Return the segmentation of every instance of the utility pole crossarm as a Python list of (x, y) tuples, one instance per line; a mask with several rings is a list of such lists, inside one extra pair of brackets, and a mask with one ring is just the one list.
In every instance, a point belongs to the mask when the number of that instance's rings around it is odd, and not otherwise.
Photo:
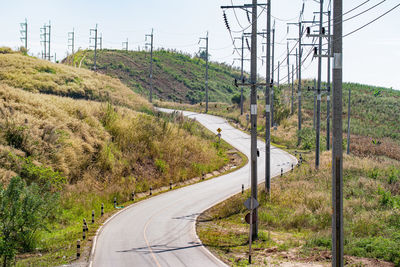
[[(238, 5), (222, 6), (219, 8), (224, 9), (240, 8), (251, 8), (254, 6), (251, 4), (247, 4), (243, 5)], [(264, 7), (268, 5), (269, 4), (257, 4), (257, 6), (259, 6)]]

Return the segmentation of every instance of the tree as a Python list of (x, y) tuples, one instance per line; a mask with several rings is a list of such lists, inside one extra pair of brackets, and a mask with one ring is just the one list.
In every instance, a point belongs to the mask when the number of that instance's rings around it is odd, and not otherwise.
[(15, 256), (18, 251), (30, 251), (35, 247), (37, 239), (37, 231), (41, 229), (47, 229), (46, 225), (50, 218), (53, 218), (58, 203), (59, 195), (48, 190), (42, 190), (37, 184), (33, 183), (27, 186), (24, 180), (19, 177), (13, 177), (7, 188), (0, 184), (0, 254), (3, 259), (3, 266), (10, 266)]

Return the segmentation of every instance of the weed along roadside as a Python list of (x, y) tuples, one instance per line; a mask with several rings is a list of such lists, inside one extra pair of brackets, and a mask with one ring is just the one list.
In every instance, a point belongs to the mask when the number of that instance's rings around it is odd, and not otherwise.
[[(94, 210), (86, 213), (91, 215), (91, 223), (87, 223), (86, 218), (83, 218), (81, 236), (71, 244), (71, 250), (75, 250), (76, 257), (63, 255), (62, 257), (68, 262), (83, 264), (89, 263), (93, 252), (94, 253), (97, 235), (98, 235), (104, 225), (115, 216), (124, 211), (132, 207), (137, 203), (150, 198), (155, 197), (160, 194), (214, 178), (234, 171), (242, 167), (247, 164), (247, 160), (246, 156), (230, 146), (222, 140), (220, 140), (219, 145), (229, 149), (226, 153), (229, 159), (224, 167), (209, 173), (204, 173), (200, 176), (184, 181), (175, 183), (169, 182), (168, 185), (160, 187), (154, 187), (150, 186), (148, 191), (137, 192), (132, 192), (128, 201), (120, 197), (115, 197), (108, 203), (102, 203)], [(24, 265), (22, 257), (19, 263), (20, 264)], [(99, 213), (99, 217), (94, 216)], [(76, 244), (75, 248), (72, 244)]]
[[(331, 219), (330, 196), (331, 185), (330, 176), (330, 152), (323, 152), (321, 156), (321, 165), (319, 171), (314, 170), (311, 153), (303, 155), (305, 163), (280, 177), (273, 179), (270, 199), (265, 197), (263, 185), (259, 186), (260, 201), (259, 214), (259, 238), (253, 244), (253, 265), (273, 265), (330, 266), (330, 251), (331, 239), (330, 235)], [(353, 266), (398, 266), (400, 262), (399, 221), (399, 199), (389, 191), (395, 186), (393, 180), (400, 181), (400, 163), (387, 159), (376, 160), (369, 158), (360, 159), (355, 156), (345, 156), (344, 174), (345, 180), (345, 200), (344, 211), (346, 242), (344, 247), (346, 264)], [(245, 191), (209, 209), (199, 216), (196, 226), (198, 234), (204, 245), (227, 264), (237, 266), (247, 265), (248, 235), (248, 227), (244, 219), (247, 212), (243, 203), (249, 196), (249, 192)]]

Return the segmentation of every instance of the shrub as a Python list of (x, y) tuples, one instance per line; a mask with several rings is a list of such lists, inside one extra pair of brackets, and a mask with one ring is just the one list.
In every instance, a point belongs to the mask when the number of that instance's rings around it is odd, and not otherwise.
[(18, 126), (14, 123), (11, 122), (11, 123), (7, 121), (5, 127), (5, 137), (7, 144), (17, 149), (23, 150), (27, 138), (26, 137), (25, 131), (26, 127), (24, 126)]
[(168, 168), (168, 165), (164, 160), (160, 159), (156, 159), (155, 161), (155, 165), (158, 171), (161, 171), (159, 172), (163, 173), (167, 172)]
[(20, 158), (23, 162), (21, 171), (20, 175), (29, 183), (27, 184), (35, 183), (39, 185), (46, 190), (46, 187), (51, 190), (57, 191), (62, 189), (62, 186), (66, 183), (66, 179), (60, 172), (54, 171), (49, 167), (39, 166), (35, 165), (29, 157), (27, 158)]
[(37, 231), (41, 229), (46, 229), (46, 223), (52, 218), (55, 213), (59, 197), (58, 195), (50, 192), (43, 193), (40, 189), (38, 185), (34, 184), (27, 186), (25, 182), (19, 177), (13, 177), (6, 189), (0, 184), (0, 254), (3, 259), (3, 266), (11, 266), (11, 262), (18, 251), (25, 252), (30, 251), (34, 248), (37, 241)]
[(11, 54), (15, 52), (11, 49), (12, 48), (7, 47), (0, 47), (0, 54)]
[[(241, 101), (241, 95), (242, 94), (238, 93), (234, 95), (231, 100), (233, 104), (237, 104), (239, 105)], [(246, 100), (244, 95), (243, 98), (243, 102)]]

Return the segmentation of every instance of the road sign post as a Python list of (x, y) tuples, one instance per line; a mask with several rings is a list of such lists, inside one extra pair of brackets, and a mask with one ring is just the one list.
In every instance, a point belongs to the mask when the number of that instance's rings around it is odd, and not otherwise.
[(221, 135), (222, 129), (218, 128), (217, 130), (218, 134), (217, 133), (218, 139), (218, 143), (220, 146)]
[[(249, 219), (250, 228), (249, 235), (249, 258), (248, 260), (250, 265), (251, 263), (252, 244), (253, 224), (253, 220), (257, 221), (257, 214), (253, 214), (255, 208), (256, 209), (259, 205), (258, 201), (252, 196), (251, 195), (244, 203), (245, 207), (250, 210)], [(246, 221), (248, 220), (248, 216), (246, 216)]]

